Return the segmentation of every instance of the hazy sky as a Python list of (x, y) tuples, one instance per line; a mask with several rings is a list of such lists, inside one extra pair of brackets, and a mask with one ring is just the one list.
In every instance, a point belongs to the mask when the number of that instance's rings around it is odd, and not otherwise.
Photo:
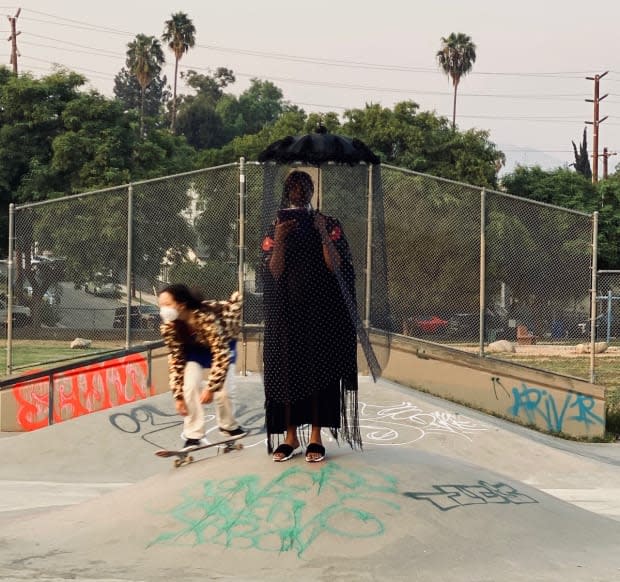
[[(342, 111), (372, 102), (389, 107), (402, 100), (413, 100), (423, 108), (451, 118), (452, 86), (435, 63), (441, 37), (457, 31), (470, 35), (477, 46), (477, 60), (471, 73), (460, 82), (456, 124), (463, 129), (474, 127), (489, 130), (491, 139), (506, 153), (509, 168), (518, 162), (552, 167), (574, 162), (571, 141), (580, 142), (585, 124), (593, 118), (592, 100), (594, 83), (584, 78), (610, 71), (601, 81), (601, 90), (600, 117), (609, 116), (600, 126), (599, 151), (605, 146), (620, 153), (620, 1), (609, 0), (587, 3), (570, 0), (523, 0), (516, 2), (481, 0), (446, 0), (442, 2), (322, 0), (304, 3), (278, 0), (251, 1), (193, 0), (166, 2), (159, 0), (94, 1), (82, 0), (27, 0), (15, 5), (0, 5), (0, 12), (11, 16), (21, 6), (18, 27), (19, 68), (39, 76), (50, 71), (56, 62), (85, 75), (93, 87), (111, 96), (114, 76), (124, 66), (126, 45), (138, 33), (159, 36), (172, 12), (185, 11), (197, 27), (197, 46), (182, 59), (180, 67), (206, 73), (222, 65), (233, 70), (238, 80), (229, 90), (237, 94), (246, 89), (252, 77), (270, 80), (282, 89), (285, 99), (310, 111)], [(0, 61), (8, 65), (10, 42), (4, 42), (0, 49)], [(174, 60), (167, 48), (166, 74), (172, 82)], [(620, 161), (620, 155), (609, 157), (610, 172)], [(0, 29), (8, 38), (9, 22), (4, 17)], [(589, 149), (592, 153), (592, 125), (588, 125)]]

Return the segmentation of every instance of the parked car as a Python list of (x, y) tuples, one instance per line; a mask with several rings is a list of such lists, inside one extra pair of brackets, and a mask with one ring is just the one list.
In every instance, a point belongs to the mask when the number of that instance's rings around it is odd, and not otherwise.
[[(466, 313), (456, 313), (449, 318), (448, 333), (451, 337), (462, 339), (469, 339), (473, 340), (479, 338), (480, 328), (480, 316), (478, 312), (470, 312)], [(487, 340), (492, 341), (496, 339), (513, 339), (516, 333), (514, 329), (508, 327), (508, 320), (506, 316), (497, 314), (490, 309), (486, 309), (485, 327), (487, 334)]]
[[(158, 330), (161, 323), (161, 320), (158, 307), (154, 305), (143, 304), (141, 305), (132, 305), (130, 308), (130, 328), (135, 329), (149, 329)], [(126, 328), (126, 322), (127, 310), (126, 306), (115, 308), (115, 314), (113, 324), (113, 328)]]
[(410, 317), (405, 322), (405, 335), (428, 334), (439, 334), (445, 332), (448, 327), (448, 320), (442, 318), (436, 315), (427, 315), (429, 316)]
[[(31, 311), (28, 307), (17, 305), (13, 305), (13, 326), (18, 327), (28, 325), (31, 321)], [(8, 305), (6, 300), (3, 296), (0, 300), (0, 325), (6, 326), (8, 322)]]
[(84, 291), (87, 293), (91, 293), (94, 295), (103, 297), (118, 298), (121, 294), (121, 286), (111, 278), (103, 276), (101, 273), (97, 273), (92, 280), (84, 284)]

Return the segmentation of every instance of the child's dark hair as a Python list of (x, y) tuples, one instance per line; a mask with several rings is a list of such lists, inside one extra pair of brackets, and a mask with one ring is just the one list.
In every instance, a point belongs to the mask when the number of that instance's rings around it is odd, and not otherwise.
[(223, 307), (215, 301), (207, 301), (197, 289), (193, 288), (191, 289), (187, 286), (183, 284), (171, 284), (159, 291), (159, 294), (165, 293), (169, 293), (177, 303), (184, 305), (190, 310), (194, 310), (198, 309), (202, 311), (214, 313), (218, 317), (222, 316)]
[(284, 183), (282, 199), (281, 200), (281, 207), (284, 208), (288, 206), (290, 202), (289, 197), (290, 192), (296, 185), (300, 185), (306, 197), (310, 198), (314, 191), (314, 185), (311, 176), (306, 172), (298, 170), (294, 170), (288, 175)]
[(166, 293), (170, 294), (175, 301), (180, 304), (186, 306), (189, 310), (202, 309), (203, 307), (203, 297), (197, 290), (191, 289), (184, 284), (176, 283), (178, 284), (170, 284), (159, 291), (159, 295)]

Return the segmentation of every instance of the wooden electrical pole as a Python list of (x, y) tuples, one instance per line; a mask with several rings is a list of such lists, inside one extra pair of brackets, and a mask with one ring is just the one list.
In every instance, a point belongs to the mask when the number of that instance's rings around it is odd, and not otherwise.
[(17, 47), (17, 36), (22, 32), (17, 32), (16, 29), (17, 18), (19, 17), (21, 10), (19, 7), (14, 17), (7, 16), (11, 26), (11, 34), (8, 39), (11, 43), (11, 47), (10, 64), (12, 64), (13, 72), (16, 76), (18, 73), (18, 67), (17, 58), (19, 54)]
[(607, 71), (602, 74), (591, 77), (586, 77), (587, 80), (594, 80), (594, 99), (586, 99), (585, 102), (593, 102), (594, 106), (594, 112), (593, 121), (591, 122), (586, 121), (585, 124), (593, 124), (593, 156), (592, 179), (593, 184), (598, 182), (598, 155), (599, 133), (599, 125), (609, 116), (599, 119), (599, 104), (607, 95), (599, 96), (599, 91), (600, 79), (607, 75), (609, 71)]
[(603, 155), (603, 179), (607, 179), (608, 175), (608, 159), (610, 156), (617, 155), (617, 153), (615, 152), (609, 152), (607, 147), (604, 147), (602, 157)]

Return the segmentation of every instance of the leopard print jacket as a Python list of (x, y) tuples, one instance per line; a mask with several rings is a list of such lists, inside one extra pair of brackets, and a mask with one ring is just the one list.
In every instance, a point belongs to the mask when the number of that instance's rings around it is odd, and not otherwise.
[[(219, 301), (203, 302), (204, 308), (193, 312), (195, 323), (193, 341), (209, 349), (212, 355), (212, 364), (206, 388), (211, 391), (218, 391), (223, 387), (231, 359), (229, 341), (237, 336), (239, 332), (241, 317), (242, 296), (236, 291), (228, 301)], [(179, 337), (179, 321), (174, 321), (161, 324), (160, 330), (165, 343), (169, 351), (168, 359), (170, 388), (175, 399), (183, 399), (183, 383), (186, 360), (184, 351), (185, 345)]]

